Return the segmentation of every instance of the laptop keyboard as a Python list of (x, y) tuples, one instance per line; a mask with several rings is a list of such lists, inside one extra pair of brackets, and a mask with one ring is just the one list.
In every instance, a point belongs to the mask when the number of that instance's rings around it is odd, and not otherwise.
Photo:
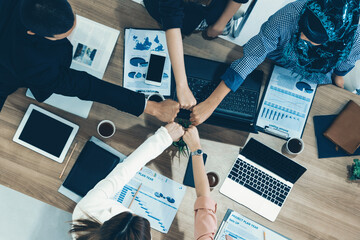
[(287, 185), (274, 178), (268, 174), (244, 161), (238, 158), (228, 176), (229, 178), (238, 183), (258, 194), (264, 198), (268, 200), (281, 207), (283, 203), (291, 188)]
[[(255, 116), (257, 106), (258, 92), (246, 89), (240, 87), (236, 92), (230, 92), (220, 104), (216, 110), (216, 112), (239, 116), (247, 118), (251, 118)], [(188, 83), (190, 88), (198, 102), (201, 102), (207, 99), (217, 86), (216, 83), (201, 79), (188, 77)]]

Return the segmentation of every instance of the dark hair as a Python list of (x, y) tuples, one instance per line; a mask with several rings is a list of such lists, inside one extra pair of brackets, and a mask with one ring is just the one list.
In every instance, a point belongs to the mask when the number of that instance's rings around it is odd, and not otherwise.
[(73, 233), (76, 235), (75, 239), (80, 240), (151, 240), (150, 229), (150, 224), (148, 220), (142, 217), (133, 214), (129, 212), (122, 212), (102, 224), (97, 220), (89, 215), (89, 219), (81, 219), (73, 221), (72, 227), (68, 233)]
[(304, 33), (305, 36), (311, 41), (315, 43), (321, 44), (327, 41), (329, 38), (325, 29), (320, 20), (315, 16), (313, 12), (308, 9), (306, 9), (304, 13), (301, 17), (299, 23), (299, 30)]
[(23, 0), (20, 16), (22, 22), (27, 29), (33, 32), (38, 35), (46, 37), (52, 37), (52, 36), (65, 33), (71, 29), (74, 24), (74, 15), (71, 7), (67, 0)]
[(211, 0), (182, 0), (185, 2), (190, 2), (194, 3), (208, 6), (213, 1)]

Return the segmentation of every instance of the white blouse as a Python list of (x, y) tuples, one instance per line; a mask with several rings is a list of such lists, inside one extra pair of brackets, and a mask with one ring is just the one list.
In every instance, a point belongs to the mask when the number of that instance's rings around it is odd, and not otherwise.
[(86, 214), (97, 219), (102, 223), (108, 220), (114, 216), (122, 212), (128, 211), (132, 212), (132, 211), (115, 200), (112, 199), (129, 181), (144, 165), (161, 154), (164, 150), (172, 144), (172, 139), (165, 127), (161, 127), (154, 135), (150, 137), (122, 162), (118, 164), (106, 178), (102, 180), (91, 190), (82, 199), (75, 207), (72, 218), (74, 220), (87, 218)]

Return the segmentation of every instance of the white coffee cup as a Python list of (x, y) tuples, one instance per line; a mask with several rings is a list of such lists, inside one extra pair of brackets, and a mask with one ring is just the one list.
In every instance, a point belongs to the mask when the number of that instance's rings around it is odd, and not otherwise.
[(300, 138), (291, 138), (289, 139), (288, 139), (284, 146), (284, 151), (286, 154), (295, 155), (300, 154), (304, 149), (304, 143), (302, 139)]
[(109, 138), (115, 134), (116, 129), (115, 125), (112, 121), (108, 120), (103, 120), (98, 124), (97, 129), (97, 131), (100, 136), (104, 138)]

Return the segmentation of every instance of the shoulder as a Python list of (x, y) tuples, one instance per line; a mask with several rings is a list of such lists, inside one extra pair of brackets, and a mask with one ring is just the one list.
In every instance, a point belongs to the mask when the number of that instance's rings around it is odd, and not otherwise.
[(270, 29), (279, 31), (280, 34), (284, 36), (289, 35), (290, 36), (293, 31), (297, 28), (299, 19), (300, 17), (300, 13), (306, 1), (296, 1), (287, 4), (271, 16), (269, 18), (266, 25), (271, 28)]
[(356, 60), (360, 59), (360, 25), (358, 25), (355, 34), (353, 42), (352, 48), (348, 57), (348, 59)]
[(16, 63), (16, 68), (24, 74), (35, 74), (43, 72), (53, 71), (61, 66), (70, 67), (71, 62), (72, 58), (72, 45), (65, 41), (59, 42), (55, 42), (57, 41), (47, 43), (44, 39), (31, 39), (31, 37), (25, 36), (21, 39), (16, 39), (16, 45), (13, 50), (13, 56)]
[(279, 22), (289, 23), (293, 23), (294, 21), (299, 19), (300, 13), (306, 1), (297, 1), (289, 3), (282, 8), (278, 10), (275, 14), (271, 16), (273, 19)]
[(87, 219), (91, 217), (96, 219), (102, 223), (108, 220), (114, 216), (120, 213), (125, 212), (132, 212), (132, 211), (120, 203), (115, 200), (111, 199), (101, 199), (101, 201), (97, 201), (96, 199), (89, 199), (85, 196), (76, 206), (73, 212), (72, 216), (72, 220), (75, 221), (79, 219)]

